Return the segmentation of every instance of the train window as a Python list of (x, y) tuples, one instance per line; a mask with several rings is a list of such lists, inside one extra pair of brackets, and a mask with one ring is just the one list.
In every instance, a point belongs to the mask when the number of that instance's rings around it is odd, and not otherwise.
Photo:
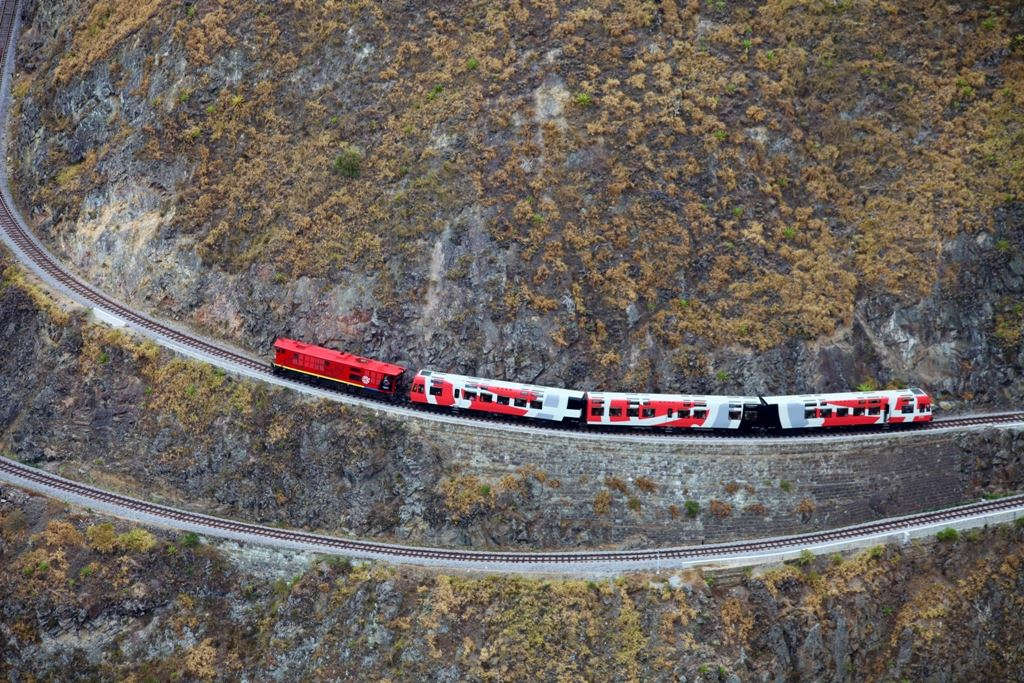
[(421, 385), (413, 385), (412, 389), (412, 393), (416, 393), (420, 394), (424, 393), (424, 387)]
[(622, 414), (622, 409), (617, 407), (609, 408), (609, 417), (620, 417)]
[(453, 393), (454, 394), (454, 398), (458, 399), (460, 396), (460, 389), (456, 388)]
[(526, 399), (516, 398), (518, 399), (514, 399), (514, 403), (515, 407), (524, 408), (528, 405)]
[(480, 397), (480, 401), (483, 402), (488, 403), (492, 402), (493, 398), (491, 394), (481, 392)]
[(469, 400), (471, 400), (476, 399), (477, 395), (476, 392), (468, 391), (470, 390), (465, 390), (463, 393), (463, 398)]
[(349, 371), (349, 380), (356, 382), (360, 382), (362, 375), (357, 371)]
[(435, 387), (431, 386), (429, 390), (429, 394), (433, 396), (438, 396), (442, 394), (442, 387)]
[(538, 400), (531, 400), (529, 404), (531, 409), (542, 409), (543, 405), (542, 401)]
[(901, 413), (905, 414), (909, 414), (913, 413), (914, 409), (912, 403), (905, 403), (901, 409)]
[(860, 407), (854, 407), (852, 410), (852, 415), (856, 416), (860, 416), (864, 415), (864, 408)]
[(827, 407), (821, 409), (820, 414), (821, 418), (827, 418), (831, 417), (832, 413), (832, 409)]
[(848, 408), (844, 407), (840, 407), (836, 409), (836, 413), (837, 417), (843, 417), (847, 416), (848, 412)]
[(504, 396), (496, 396), (496, 401), (500, 404), (504, 405), (508, 405), (509, 403), (509, 398)]
[(655, 415), (655, 409), (651, 408), (643, 408), (642, 412), (642, 416), (646, 418), (647, 417), (654, 417)]
[(867, 410), (868, 415), (875, 415), (875, 416), (879, 415), (880, 411), (878, 407), (872, 407)]
[[(585, 400), (581, 397), (570, 396), (567, 400), (567, 410), (583, 410), (585, 405)], [(557, 406), (558, 396), (554, 394), (545, 397), (545, 403), (553, 407)]]
[(811, 419), (815, 418), (815, 408), (805, 408), (804, 415), (804, 419)]
[[(703, 419), (706, 417), (707, 413), (706, 409), (698, 408), (693, 410), (693, 417), (697, 419)], [(735, 418), (733, 416), (733, 411), (730, 411), (730, 419), (735, 419), (739, 419), (739, 414), (737, 413)]]
[(627, 416), (632, 417), (639, 417), (639, 407), (632, 406), (627, 409)]
[(603, 406), (596, 405), (591, 408), (591, 416), (603, 416)]

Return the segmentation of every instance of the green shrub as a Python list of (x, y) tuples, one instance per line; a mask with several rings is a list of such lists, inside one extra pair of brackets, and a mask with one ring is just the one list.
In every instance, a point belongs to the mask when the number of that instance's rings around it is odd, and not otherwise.
[(479, 60), (474, 57), (470, 57), (466, 63), (466, 68), (471, 71), (477, 69), (479, 65)]
[(363, 157), (361, 151), (350, 145), (346, 145), (342, 150), (335, 158), (332, 165), (334, 172), (346, 178), (358, 178), (360, 174)]
[(631, 510), (635, 512), (639, 511), (641, 507), (641, 504), (640, 500), (634, 497), (630, 497), (627, 502), (627, 507)]
[(779, 488), (783, 491), (788, 493), (793, 490), (793, 486), (791, 482), (787, 480), (781, 480), (779, 484)]
[(593, 105), (593, 99), (591, 95), (587, 93), (583, 92), (578, 92), (573, 98), (574, 103), (582, 107), (587, 107)]
[(199, 535), (193, 532), (186, 532), (179, 538), (179, 544), (183, 547), (196, 547), (199, 543)]
[(805, 567), (809, 565), (814, 559), (814, 554), (808, 549), (803, 549), (800, 554), (794, 561), (798, 566)]
[(694, 500), (687, 500), (684, 505), (686, 512), (687, 516), (691, 518), (695, 518), (698, 514), (700, 509), (699, 503)]
[(872, 378), (868, 378), (856, 385), (856, 390), (860, 392), (869, 392), (877, 390), (877, 385), (876, 381)]
[(995, 242), (994, 246), (996, 250), (1002, 253), (1006, 253), (1011, 250), (1012, 246), (1009, 240), (1005, 238), (1000, 238)]
[(953, 542), (957, 540), (959, 536), (959, 534), (957, 530), (951, 527), (947, 527), (936, 534), (936, 538), (942, 542)]

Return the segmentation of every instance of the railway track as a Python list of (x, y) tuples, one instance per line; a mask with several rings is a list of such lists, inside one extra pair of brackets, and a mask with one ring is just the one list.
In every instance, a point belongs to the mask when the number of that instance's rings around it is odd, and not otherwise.
[[(964, 525), (1012, 518), (1024, 513), (1024, 495), (802, 535), (719, 544), (658, 549), (563, 552), (533, 552), (479, 551), (406, 546), (261, 526), (163, 506), (79, 483), (0, 457), (0, 480), (67, 501), (98, 508), (128, 519), (214, 536), (359, 557), (454, 567), (503, 571), (616, 571), (707, 563), (748, 563), (752, 559), (767, 561), (808, 549), (839, 549), (849, 544), (926, 532), (940, 524)], [(406, 404), (397, 406), (366, 396), (353, 397), (311, 388), (274, 376), (268, 363), (140, 313), (95, 288), (63, 267), (26, 227), (16, 209), (7, 182), (6, 163), (0, 171), (0, 233), (19, 259), (46, 282), (80, 303), (104, 313), (167, 346), (241, 374), (394, 413), (415, 414), (430, 419), (488, 427), (584, 435), (588, 438), (641, 438), (636, 434), (582, 430), (575, 432), (566, 425), (522, 425), (489, 416), (453, 416)], [(3, 85), (0, 94), (0, 122), (7, 119), (18, 1), (6, 0), (0, 10)], [(953, 429), (1024, 422), (1024, 411), (950, 418), (922, 425), (917, 430)], [(877, 435), (877, 431), (854, 430), (839, 434), (802, 433), (784, 438), (848, 438)], [(642, 440), (711, 438), (721, 440), (750, 439), (758, 436), (672, 436), (643, 432)], [(6, 158), (6, 133), (0, 145)]]
[[(850, 428), (840, 433), (812, 430), (768, 437), (760, 434), (724, 434), (690, 430), (682, 434), (656, 430), (583, 427), (577, 423), (536, 423), (493, 415), (439, 412), (428, 405), (406, 402), (399, 404), (371, 394), (316, 389), (314, 384), (276, 377), (268, 363), (233, 349), (229, 345), (205, 338), (138, 312), (91, 285), (64, 267), (27, 228), (10, 194), (5, 163), (0, 174), (0, 233), (19, 259), (46, 282), (80, 303), (103, 313), (168, 347), (243, 375), (341, 401), (358, 404), (388, 413), (487, 428), (583, 436), (587, 438), (621, 439), (627, 436), (631, 441), (698, 440), (768, 440), (814, 438), (832, 440), (885, 434), (884, 428)], [(17, 0), (6, 0), (0, 13), (0, 37), (3, 47), (2, 58), (3, 88), (0, 97), (0, 119), (5, 123), (10, 107), (9, 95), (13, 64), (14, 44), (11, 39), (16, 29)], [(994, 415), (948, 418), (913, 426), (915, 430), (952, 429), (988, 424), (1024, 422), (1024, 411)], [(5, 132), (1, 147), (6, 159), (7, 141)]]
[[(227, 346), (181, 330), (142, 314), (104, 293), (63, 267), (22, 223), (9, 193), (5, 168), (0, 196), (0, 228), (5, 239), (22, 261), (45, 280), (84, 305), (97, 309), (167, 346), (253, 378), (331, 397), (336, 400), (364, 405), (385, 412), (496, 429), (513, 427), (520, 430), (613, 439), (629, 436), (651, 441), (705, 439), (726, 440), (769, 440), (807, 438), (838, 439), (887, 433), (884, 428), (849, 428), (840, 433), (823, 430), (808, 430), (769, 437), (756, 433), (723, 434), (693, 430), (684, 434), (641, 429), (580, 427), (577, 423), (539, 423), (492, 415), (451, 414), (428, 405), (406, 402), (399, 404), (370, 394), (321, 389), (315, 383), (283, 378), (274, 375), (270, 364), (236, 351)], [(914, 431), (957, 428), (990, 424), (1024, 423), (1024, 411), (940, 419), (908, 427)], [(0, 26), (0, 35), (8, 39), (11, 31), (9, 14), (5, 9)]]
[(86, 485), (0, 457), (0, 480), (73, 503), (96, 508), (123, 518), (184, 531), (193, 531), (214, 537), (272, 545), (284, 548), (378, 560), (470, 570), (584, 573), (614, 573), (630, 570), (682, 568), (697, 565), (736, 566), (782, 560), (804, 551), (831, 552), (865, 545), (928, 535), (947, 525), (963, 528), (990, 523), (1004, 522), (1024, 515), (1024, 494), (1015, 496), (829, 530), (791, 536), (705, 545), (632, 550), (541, 552), (485, 551), (419, 547), (356, 539), (251, 524), (164, 506)]

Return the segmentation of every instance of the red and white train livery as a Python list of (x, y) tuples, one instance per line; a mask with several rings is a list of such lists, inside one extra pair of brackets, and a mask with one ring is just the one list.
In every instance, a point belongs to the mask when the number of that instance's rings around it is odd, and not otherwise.
[[(408, 395), (411, 402), (462, 410), (550, 421), (576, 421), (589, 426), (660, 429), (773, 430), (911, 424), (932, 421), (932, 399), (919, 388), (820, 394), (770, 396), (729, 396), (606, 392), (589, 392), (422, 370), (413, 377)], [(355, 386), (361, 390), (388, 395), (393, 400), (399, 398), (405, 367), (284, 338), (275, 341), (274, 372), (338, 387)]]
[(532, 385), (422, 370), (413, 379), (410, 394), (411, 401), (468, 410), (546, 420), (557, 421), (580, 418), (584, 405), (584, 392), (559, 388)]
[(881, 390), (869, 392), (855, 392), (764, 397), (768, 405), (778, 405), (779, 425), (782, 429), (798, 428), (857, 426), (913, 423), (930, 421), (932, 417), (932, 399), (919, 388), (910, 388), (899, 390)]
[(743, 397), (715, 396), (710, 395), (698, 396), (667, 394), (640, 394), (605, 392), (588, 392), (587, 397), (586, 423), (594, 425), (630, 426), (660, 428), (700, 428), (733, 429), (739, 428), (743, 414), (743, 406), (750, 400)]

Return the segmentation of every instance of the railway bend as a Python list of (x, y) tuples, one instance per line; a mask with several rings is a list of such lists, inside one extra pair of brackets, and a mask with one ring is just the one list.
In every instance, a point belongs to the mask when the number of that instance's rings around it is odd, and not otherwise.
[[(98, 318), (111, 325), (129, 328), (180, 354), (209, 363), (239, 375), (282, 386), (317, 397), (357, 405), (396, 416), (470, 425), (481, 428), (532, 433), (559, 433), (573, 438), (636, 442), (697, 442), (739, 440), (749, 443), (768, 443), (796, 438), (817, 441), (847, 440), (879, 437), (878, 429), (849, 429), (840, 434), (807, 432), (782, 436), (764, 436), (755, 434), (725, 435), (692, 433), (683, 435), (645, 431), (624, 432), (621, 428), (608, 432), (580, 428), (570, 424), (527, 424), (492, 415), (457, 415), (436, 412), (424, 404), (396, 404), (382, 398), (331, 391), (275, 375), (269, 363), (223, 341), (207, 338), (176, 324), (137, 311), (81, 279), (59, 262), (33, 234), (13, 201), (5, 162), (0, 170), (0, 237), (26, 267), (50, 287), (93, 311)], [(0, 11), (0, 40), (2, 44), (2, 83), (0, 87), (0, 124), (4, 125), (0, 139), (0, 150), (6, 160), (8, 143), (6, 123), (10, 108), (10, 84), (13, 76), (14, 54), (18, 29), (17, 0), (5, 0)], [(940, 419), (918, 425), (913, 431), (924, 429), (946, 431), (1024, 422), (1024, 412), (1007, 412)], [(894, 431), (889, 435), (896, 437), (909, 431)]]
[(0, 457), (0, 480), (73, 504), (81, 505), (132, 521), (219, 538), (273, 546), (285, 549), (467, 571), (589, 575), (614, 574), (630, 571), (675, 570), (698, 566), (721, 568), (764, 564), (795, 558), (806, 550), (819, 555), (892, 542), (905, 543), (914, 538), (927, 537), (947, 527), (962, 529), (1009, 522), (1024, 517), (1024, 494), (939, 510), (806, 534), (705, 545), (630, 550), (539, 552), (486, 551), (420, 547), (338, 537), (297, 530), (261, 526), (159, 505), (80, 483)]
[[(929, 534), (944, 526), (967, 527), (1010, 520), (1024, 515), (1024, 495), (802, 535), (700, 546), (621, 551), (539, 552), (495, 552), (413, 547), (259, 526), (161, 506), (78, 483), (0, 457), (0, 480), (72, 503), (84, 505), (136, 521), (215, 536), (303, 550), (442, 567), (498, 571), (605, 573), (629, 570), (685, 567), (697, 564), (734, 565), (778, 561), (807, 549), (824, 552)], [(51, 288), (93, 311), (98, 318), (110, 324), (129, 328), (180, 354), (209, 363), (236, 374), (291, 388), (312, 396), (358, 405), (398, 416), (525, 433), (559, 433), (571, 438), (631, 442), (716, 442), (741, 440), (753, 444), (793, 440), (828, 441), (879, 438), (878, 431), (852, 431), (840, 434), (806, 433), (787, 437), (669, 435), (645, 433), (607, 433), (507, 422), (491, 418), (450, 415), (329, 391), (273, 375), (269, 363), (225, 343), (200, 336), (182, 326), (142, 314), (79, 278), (55, 259), (27, 227), (11, 196), (5, 163), (0, 165), (0, 237), (25, 266)], [(0, 147), (6, 160), (8, 140), (6, 130), (18, 19), (18, 0), (5, 0), (0, 7), (0, 40), (2, 44), (2, 82), (0, 86)], [(1024, 423), (1024, 411), (938, 419), (911, 431), (895, 431), (885, 435), (893, 439), (922, 430), (958, 431)]]

